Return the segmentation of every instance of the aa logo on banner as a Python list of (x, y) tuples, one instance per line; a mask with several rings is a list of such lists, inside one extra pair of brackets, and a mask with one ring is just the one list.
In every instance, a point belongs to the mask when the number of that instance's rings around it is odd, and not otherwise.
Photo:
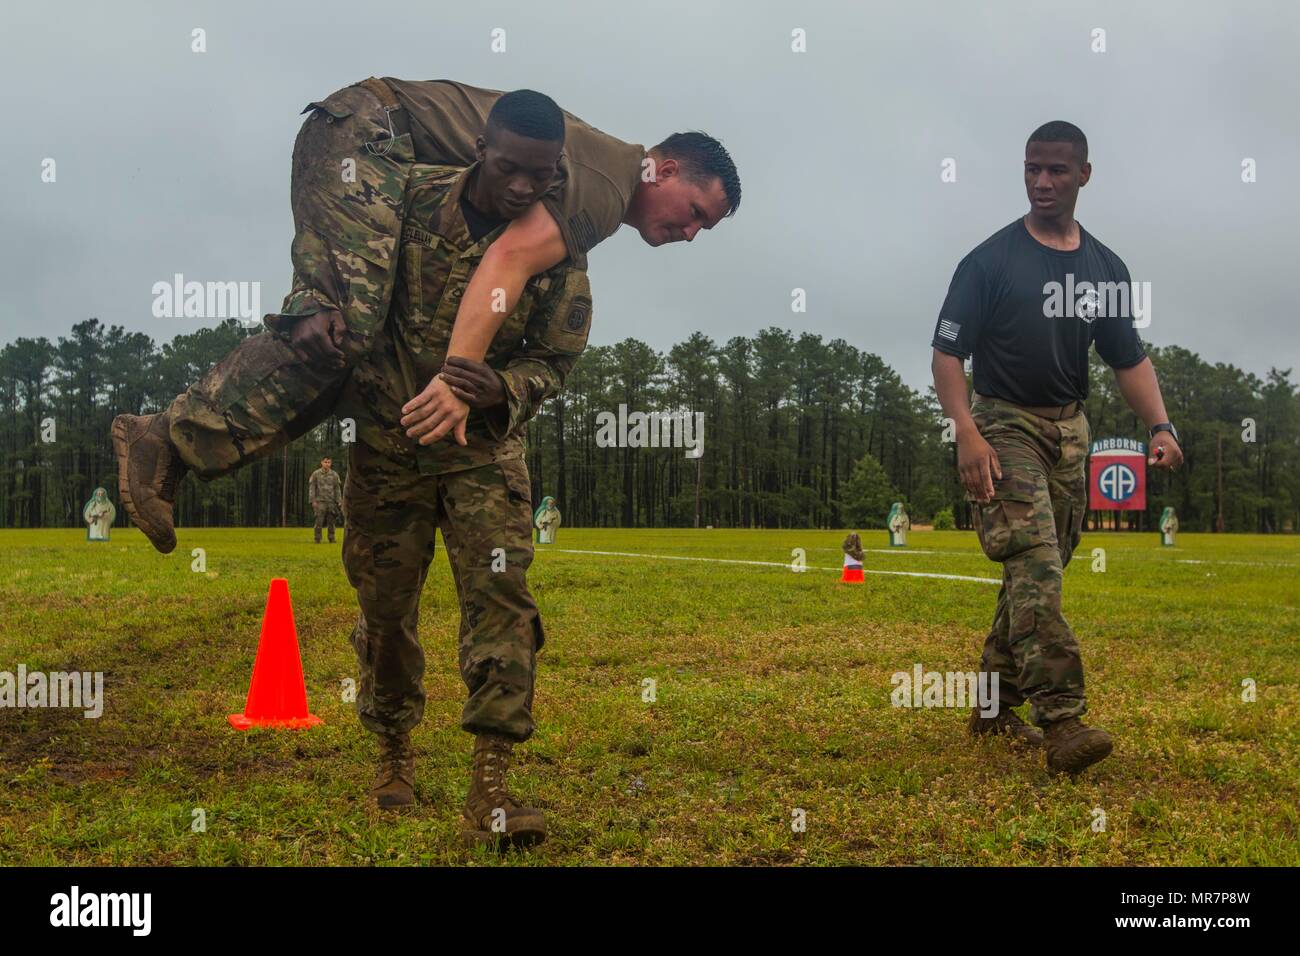
[(1089, 507), (1094, 510), (1146, 510), (1146, 446), (1144, 442), (1123, 438), (1110, 438), (1093, 441), (1090, 450), (1089, 481)]

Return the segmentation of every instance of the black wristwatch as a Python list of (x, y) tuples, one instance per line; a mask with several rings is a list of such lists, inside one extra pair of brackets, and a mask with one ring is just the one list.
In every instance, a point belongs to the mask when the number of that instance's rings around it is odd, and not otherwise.
[(1153, 426), (1150, 430), (1149, 437), (1153, 439), (1158, 432), (1167, 432), (1171, 434), (1177, 444), (1181, 447), (1181, 441), (1175, 427), (1169, 422), (1164, 422)]

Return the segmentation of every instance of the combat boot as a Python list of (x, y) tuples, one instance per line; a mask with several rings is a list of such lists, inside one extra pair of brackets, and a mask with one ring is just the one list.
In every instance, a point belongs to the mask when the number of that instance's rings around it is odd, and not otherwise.
[(1044, 738), (1043, 732), (1037, 728), (1027, 724), (1010, 708), (1001, 707), (995, 717), (984, 717), (978, 708), (973, 709), (968, 724), (968, 730), (973, 736), (999, 735), (1008, 737), (1012, 742), (1033, 747), (1043, 746)]
[(379, 771), (370, 794), (380, 809), (391, 809), (414, 804), (414, 753), (409, 733), (396, 734), (380, 734), (380, 748)]
[(177, 485), (189, 470), (170, 439), (168, 416), (166, 412), (147, 416), (119, 415), (112, 422), (112, 443), (118, 463), (119, 493), (130, 517), (160, 553), (170, 553), (176, 545), (173, 521), (173, 508)]
[(1045, 737), (1047, 768), (1054, 772), (1074, 775), (1109, 755), (1113, 748), (1113, 741), (1109, 734), (1102, 730), (1085, 726), (1078, 718), (1068, 718), (1047, 725)]
[(463, 816), (462, 833), (465, 846), (470, 847), (480, 844), (490, 844), (502, 848), (510, 846), (525, 847), (542, 842), (546, 834), (544, 814), (540, 810), (524, 805), (505, 789), (505, 780), (513, 747), (513, 741), (500, 735), (480, 734), (475, 739), (471, 784)]

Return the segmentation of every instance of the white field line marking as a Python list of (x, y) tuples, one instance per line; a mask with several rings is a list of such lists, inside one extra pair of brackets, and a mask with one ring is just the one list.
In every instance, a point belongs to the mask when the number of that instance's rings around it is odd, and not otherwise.
[[(788, 571), (792, 569), (792, 564), (786, 563), (749, 560), (649, 554), (644, 553), (567, 549), (561, 549), (550, 547), (544, 547), (537, 550), (593, 555), (618, 556), (716, 563), (728, 563), (782, 568)], [(874, 570), (864, 568), (864, 574), (891, 575), (976, 582), (1001, 585), (1002, 580), (970, 576), (923, 572)], [(817, 567), (808, 565), (808, 570), (841, 571), (840, 567)]]
[[(955, 555), (982, 554), (979, 552), (965, 552), (932, 550), (911, 548), (864, 548), (864, 552), (896, 555), (915, 554), (938, 554)], [(805, 550), (814, 551), (838, 551), (842, 549), (830, 547), (813, 547)]]
[(1228, 565), (1258, 567), (1289, 568), (1297, 567), (1295, 563), (1275, 562), (1254, 562), (1211, 559), (1207, 560), (1187, 559), (1172, 559), (1173, 563), (1205, 565)]
[[(1228, 559), (1184, 559), (1170, 558), (1171, 563), (1218, 565), (1227, 565), (1276, 568), (1291, 568), (1300, 567), (1299, 563), (1285, 561), (1267, 562), (1240, 561)], [(901, 556), (912, 555), (930, 554), (956, 556), (982, 557), (982, 551), (958, 551), (908, 548), (886, 548), (874, 549), (866, 548), (866, 552)], [(805, 550), (812, 551), (835, 551), (840, 550), (832, 547), (814, 547)], [(1136, 552), (1122, 552), (1126, 554)]]

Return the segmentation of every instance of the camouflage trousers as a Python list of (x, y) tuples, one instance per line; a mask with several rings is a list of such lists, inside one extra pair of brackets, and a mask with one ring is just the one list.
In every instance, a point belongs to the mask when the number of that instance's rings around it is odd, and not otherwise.
[[(248, 338), (169, 406), (171, 437), (185, 463), (203, 479), (215, 478), (271, 454), (329, 416), (350, 367), (366, 355), (386, 318), (396, 275), (403, 197), (414, 156), (409, 132), (397, 136), (377, 95), (365, 86), (350, 86), (307, 108), (312, 112), (301, 128), (293, 149), (291, 201), (296, 230), (291, 249), (294, 280), (281, 312), (264, 318), (269, 331)], [(342, 369), (308, 363), (289, 345), (289, 333), (295, 321), (326, 307), (340, 311), (347, 329), (341, 348), (348, 364)]]
[(1079, 541), (1087, 506), (1086, 461), (1089, 444), (1089, 425), (1082, 411), (1067, 419), (1053, 421), (1006, 402), (977, 396), (971, 406), (977, 429), (998, 455), (1003, 479), (994, 481), (995, 495), (988, 504), (972, 503), (976, 529), (985, 555), (1003, 565), (1003, 579), (993, 624), (984, 646), (980, 669), (999, 675), (1000, 705), (1009, 708), (1030, 701), (1032, 720), (1041, 725), (1084, 714), (1086, 710), (1083, 670), (1078, 642), (1062, 612), (1062, 573)]
[(328, 540), (332, 543), (335, 539), (336, 524), (341, 522), (341, 516), (338, 502), (330, 502), (323, 504), (319, 504), (313, 507), (315, 521), (314, 526), (314, 541), (320, 542), (322, 527), (327, 527), (328, 533)]
[(373, 732), (392, 734), (410, 731), (422, 718), (426, 696), (423, 688), (424, 656), (417, 631), (421, 593), (435, 548), (435, 530), (442, 532), (460, 605), (459, 665), (468, 693), (460, 727), (471, 733), (498, 733), (521, 743), (532, 734), (535, 658), (545, 639), (539, 612), (526, 584), (526, 572), (532, 561), (530, 484), (525, 461), (516, 458), (459, 472), (429, 475), (401, 466), (359, 442), (352, 446), (345, 491), (346, 530), (342, 551), (348, 578), (357, 593), (361, 611), (351, 637), (360, 669), (357, 709), (362, 724)]

